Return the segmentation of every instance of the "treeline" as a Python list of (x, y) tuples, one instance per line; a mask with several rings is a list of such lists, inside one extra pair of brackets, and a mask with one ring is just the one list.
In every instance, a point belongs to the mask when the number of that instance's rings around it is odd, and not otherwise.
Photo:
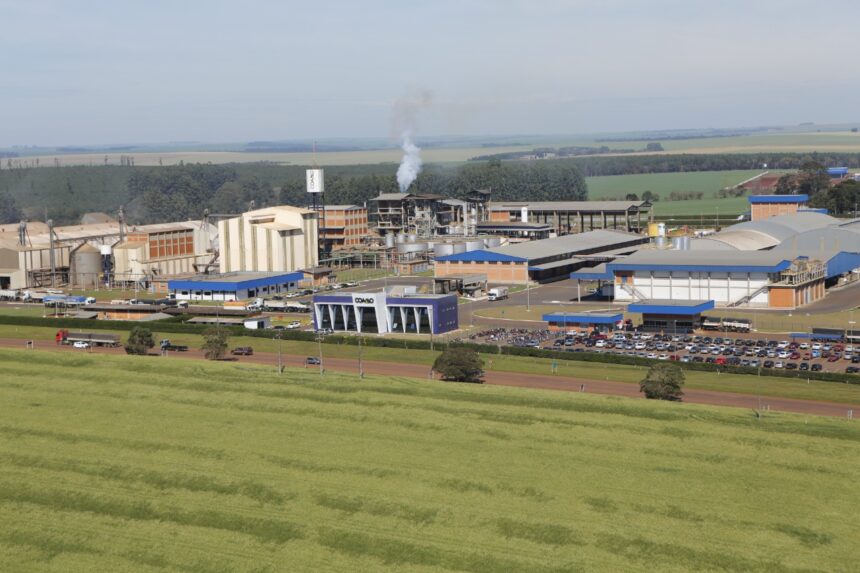
[[(53, 218), (57, 224), (75, 224), (85, 212), (100, 211), (114, 214), (122, 204), (130, 222), (141, 223), (200, 218), (205, 208), (216, 214), (234, 214), (256, 207), (281, 204), (306, 205), (310, 199), (305, 191), (305, 167), (257, 163), (224, 165), (192, 164), (161, 167), (111, 166), (91, 166), (0, 170), (0, 193), (4, 193), (16, 208), (4, 218), (11, 219), (19, 215), (31, 219)], [(461, 197), (476, 189), (492, 189), (494, 200), (583, 200), (588, 197), (584, 179), (576, 166), (560, 162), (510, 163), (492, 162), (453, 167), (428, 165), (410, 188), (409, 192)], [(381, 193), (397, 193), (396, 164), (325, 167), (325, 201), (330, 204), (362, 204)]]
[(585, 177), (634, 174), (739, 170), (772, 169), (800, 169), (803, 165), (813, 162), (829, 166), (860, 167), (860, 153), (823, 153), (801, 154), (767, 153), (734, 154), (686, 154), (615, 156), (592, 156), (557, 160), (561, 162), (569, 162), (577, 167)]
[(810, 206), (817, 208), (826, 208), (833, 215), (851, 216), (852, 217), (857, 216), (858, 210), (860, 206), (860, 182), (852, 180), (846, 180), (828, 189), (820, 191), (810, 198)]

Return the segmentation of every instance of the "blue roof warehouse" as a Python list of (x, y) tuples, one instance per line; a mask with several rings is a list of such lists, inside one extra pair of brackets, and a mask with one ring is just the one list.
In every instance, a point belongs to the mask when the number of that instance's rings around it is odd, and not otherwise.
[(201, 300), (224, 301), (242, 300), (251, 298), (268, 296), (297, 289), (299, 283), (304, 277), (303, 272), (281, 273), (249, 272), (236, 272), (211, 275), (201, 275), (186, 279), (172, 280), (168, 281), (168, 289), (171, 297), (180, 300)]

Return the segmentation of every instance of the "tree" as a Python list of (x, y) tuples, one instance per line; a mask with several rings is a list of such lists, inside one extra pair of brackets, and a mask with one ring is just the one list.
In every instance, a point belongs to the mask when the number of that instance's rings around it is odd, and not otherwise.
[(17, 223), (23, 219), (23, 214), (14, 198), (9, 193), (0, 192), (0, 224)]
[(643, 201), (648, 201), (646, 202), (653, 203), (659, 201), (659, 195), (649, 190), (645, 190), (647, 191), (643, 192), (641, 197)]
[(220, 359), (225, 355), (228, 345), (228, 334), (222, 329), (217, 327), (208, 329), (203, 333), (204, 341), (202, 349), (206, 358), (212, 360), (216, 360)]
[(125, 347), (126, 353), (137, 355), (147, 355), (149, 350), (155, 346), (155, 342), (152, 333), (149, 329), (139, 326), (135, 326), (130, 333)]
[(639, 201), (639, 196), (635, 193), (630, 193), (626, 194), (625, 199), (628, 201)]
[(439, 373), (444, 380), (474, 383), (483, 383), (483, 361), (476, 351), (469, 348), (459, 347), (445, 349), (436, 359), (433, 365), (433, 370)]
[(681, 401), (683, 396), (682, 387), (684, 383), (685, 377), (684, 371), (676, 365), (668, 363), (659, 363), (652, 366), (649, 370), (645, 378), (640, 382), (640, 391), (644, 393), (647, 399), (655, 399), (673, 401)]
[(651, 142), (646, 145), (645, 150), (647, 152), (660, 152), (664, 151), (664, 149), (661, 143), (657, 142)]

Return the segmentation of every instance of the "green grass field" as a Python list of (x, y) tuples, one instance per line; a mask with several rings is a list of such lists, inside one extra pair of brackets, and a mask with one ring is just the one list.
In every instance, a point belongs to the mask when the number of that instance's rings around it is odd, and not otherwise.
[[(586, 179), (590, 199), (600, 199), (621, 200), (629, 193), (635, 193), (640, 196), (648, 190), (658, 194), (662, 199), (654, 204), (654, 213), (658, 216), (685, 215), (703, 215), (706, 221), (713, 218), (718, 210), (721, 215), (737, 215), (748, 210), (747, 197), (716, 199), (713, 194), (723, 188), (733, 186), (759, 174), (761, 170), (735, 170), (724, 171), (621, 175), (617, 176), (590, 177)], [(703, 198), (698, 200), (668, 201), (669, 196), (672, 191), (681, 192), (703, 192)]]
[[(860, 386), (826, 382), (808, 382), (802, 378), (795, 379), (775, 377), (691, 371), (687, 375), (686, 383), (689, 388), (776, 397), (822, 401), (855, 405), (860, 403)], [(593, 380), (609, 380), (637, 385), (644, 375), (644, 367), (575, 361), (557, 361), (556, 375)], [(279, 347), (286, 356), (286, 364), (299, 364), (308, 356), (319, 356), (318, 346), (316, 342), (284, 341), (254, 337), (231, 337), (229, 347), (250, 346), (258, 353), (277, 353)], [(492, 354), (484, 356), (486, 370), (525, 374), (552, 374), (553, 359)], [(365, 346), (362, 350), (364, 360), (413, 364), (431, 366), (439, 351), (373, 347)], [(56, 329), (41, 327), (23, 327), (0, 325), (0, 338), (20, 338), (23, 349), (25, 340), (35, 340), (37, 349), (54, 347), (53, 335)], [(323, 358), (355, 359), (357, 372), (358, 347), (354, 345), (323, 344)], [(165, 338), (198, 350), (202, 345), (202, 339), (199, 335), (156, 333), (154, 337), (156, 341)], [(124, 342), (127, 333), (119, 332)], [(437, 343), (442, 347), (444, 342), (437, 339)], [(273, 357), (272, 368), (276, 364)]]
[(854, 422), (773, 414), (758, 420), (745, 411), (561, 393), (410, 380), (326, 376), (325, 382), (302, 370), (281, 376), (243, 365), (0, 350), (3, 417), (0, 427), (0, 570), (49, 572), (106, 571), (274, 572), (278, 571), (505, 572), (642, 571), (849, 571), (857, 557), (860, 494), (852, 484), (860, 469), (860, 431)]

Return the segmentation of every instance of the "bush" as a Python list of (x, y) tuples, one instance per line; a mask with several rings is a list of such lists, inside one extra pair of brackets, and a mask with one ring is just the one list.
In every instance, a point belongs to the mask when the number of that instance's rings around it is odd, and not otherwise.
[(125, 349), (128, 354), (143, 355), (147, 355), (150, 349), (155, 346), (155, 342), (152, 333), (149, 329), (139, 326), (135, 326), (130, 333), (126, 344)]
[(206, 358), (212, 360), (217, 360), (222, 358), (226, 353), (228, 345), (228, 334), (226, 330), (217, 327), (208, 329), (203, 333), (204, 341), (202, 349)]
[(655, 399), (671, 401), (681, 401), (683, 396), (682, 388), (685, 377), (683, 370), (676, 365), (669, 363), (657, 363), (650, 367), (646, 376), (640, 384), (640, 391), (644, 393), (647, 399)]
[(473, 349), (462, 347), (451, 347), (444, 350), (434, 361), (433, 370), (441, 374), (443, 380), (474, 383), (483, 383), (483, 361), (478, 353)]

